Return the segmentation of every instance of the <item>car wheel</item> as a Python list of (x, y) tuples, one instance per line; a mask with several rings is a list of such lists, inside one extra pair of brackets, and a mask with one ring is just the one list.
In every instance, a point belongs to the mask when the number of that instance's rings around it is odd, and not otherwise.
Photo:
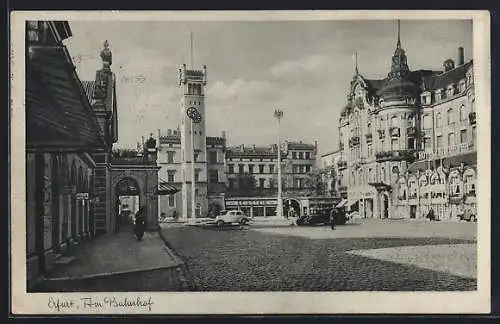
[(473, 215), (471, 215), (469, 219), (470, 222), (475, 222), (476, 221), (476, 217)]
[(223, 220), (219, 220), (216, 222), (216, 226), (220, 228), (222, 228), (224, 226), (224, 222)]
[(249, 220), (244, 218), (240, 220), (240, 225), (247, 225), (249, 221), (247, 221)]

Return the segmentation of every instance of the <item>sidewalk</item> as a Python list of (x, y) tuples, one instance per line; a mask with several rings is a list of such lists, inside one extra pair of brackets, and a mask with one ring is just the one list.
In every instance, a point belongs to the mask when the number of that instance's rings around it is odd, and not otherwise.
[(53, 270), (46, 276), (46, 280), (70, 280), (91, 278), (145, 271), (155, 270), (180, 266), (182, 262), (165, 244), (161, 239), (158, 232), (146, 232), (142, 241), (137, 241), (134, 235), (131, 227), (123, 227), (120, 232), (112, 235), (99, 237), (93, 240), (85, 242), (74, 249), (70, 255), (65, 256), (57, 260)]

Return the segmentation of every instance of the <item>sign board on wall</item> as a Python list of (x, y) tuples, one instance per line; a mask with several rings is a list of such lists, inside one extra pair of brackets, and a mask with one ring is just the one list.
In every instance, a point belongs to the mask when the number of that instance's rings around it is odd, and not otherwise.
[(76, 193), (76, 199), (78, 200), (82, 200), (89, 199), (89, 193)]
[(277, 205), (277, 201), (275, 200), (226, 200), (226, 206), (273, 206)]

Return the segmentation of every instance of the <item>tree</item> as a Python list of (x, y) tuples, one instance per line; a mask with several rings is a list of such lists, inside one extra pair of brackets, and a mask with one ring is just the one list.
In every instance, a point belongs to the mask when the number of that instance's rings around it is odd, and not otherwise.
[(239, 196), (251, 196), (255, 193), (256, 185), (256, 179), (253, 174), (244, 173), (236, 175), (235, 180), (235, 187), (231, 190), (230, 194), (232, 195)]
[(211, 216), (215, 216), (219, 215), (222, 210), (222, 207), (220, 203), (216, 201), (213, 201), (209, 204), (208, 209), (208, 215)]
[[(308, 194), (311, 195), (321, 196), (332, 195), (335, 191), (334, 185), (335, 183), (335, 170), (333, 166), (328, 166), (321, 169), (317, 169), (310, 172), (307, 177), (305, 183), (305, 187), (308, 188)], [(329, 193), (328, 189), (328, 184), (330, 183), (333, 185)], [(333, 177), (333, 181), (331, 180)]]

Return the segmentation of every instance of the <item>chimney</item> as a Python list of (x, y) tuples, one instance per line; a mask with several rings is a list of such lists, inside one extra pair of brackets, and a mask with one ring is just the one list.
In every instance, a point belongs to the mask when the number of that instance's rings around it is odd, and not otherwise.
[(241, 144), (240, 147), (241, 152), (244, 152), (244, 144)]
[(256, 145), (254, 143), (253, 145), (253, 149), (255, 152), (256, 148)]
[(463, 47), (459, 47), (458, 50), (458, 60), (457, 65), (459, 66), (464, 64), (464, 49)]
[(172, 135), (172, 129), (168, 129), (167, 131), (167, 135), (170, 136)]
[(226, 139), (226, 133), (227, 132), (223, 131), (221, 133), (222, 138), (225, 139)]

